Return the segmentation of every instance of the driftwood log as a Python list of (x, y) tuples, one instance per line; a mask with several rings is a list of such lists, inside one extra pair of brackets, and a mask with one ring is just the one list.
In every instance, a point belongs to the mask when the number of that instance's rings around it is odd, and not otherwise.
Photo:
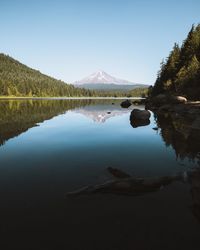
[(151, 178), (139, 178), (133, 177), (122, 171), (114, 168), (110, 167), (106, 169), (111, 173), (113, 177), (117, 178), (118, 179), (111, 180), (98, 185), (88, 186), (86, 186), (80, 189), (70, 192), (66, 193), (66, 197), (71, 196), (86, 195), (98, 193), (105, 193), (127, 195), (133, 196), (142, 195), (146, 193), (158, 191), (159, 190), (175, 181), (179, 181), (184, 180), (184, 175), (180, 174), (172, 176), (167, 176)]

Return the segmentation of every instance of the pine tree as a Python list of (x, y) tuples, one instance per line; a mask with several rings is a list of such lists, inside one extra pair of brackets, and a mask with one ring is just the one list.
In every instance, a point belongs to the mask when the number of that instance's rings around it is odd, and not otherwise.
[(158, 74), (154, 89), (153, 88), (153, 93), (156, 94), (163, 93), (161, 92), (167, 91), (174, 90), (174, 85), (173, 85), (178, 68), (178, 66), (177, 68), (180, 58), (180, 49), (178, 45), (178, 44), (175, 43), (175, 44), (172, 51), (171, 51), (169, 56), (166, 60), (166, 63), (164, 60), (161, 64), (161, 68)]
[(161, 64), (161, 68), (158, 74), (157, 79), (153, 88), (152, 93), (152, 97), (160, 93), (182, 94), (188, 96), (189, 98), (200, 99), (200, 24), (196, 26), (193, 25), (186, 39), (182, 44), (181, 48), (175, 43), (174, 47), (166, 61)]

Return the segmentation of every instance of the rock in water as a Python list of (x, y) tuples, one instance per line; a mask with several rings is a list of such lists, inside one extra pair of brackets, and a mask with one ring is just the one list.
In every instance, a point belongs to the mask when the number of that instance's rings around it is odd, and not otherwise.
[(131, 106), (132, 104), (129, 100), (125, 100), (127, 101), (123, 101), (121, 104), (122, 109), (123, 108), (127, 108)]
[(151, 114), (148, 110), (144, 110), (134, 109), (131, 113), (131, 121), (132, 119), (143, 120), (148, 120), (150, 118)]
[(133, 128), (136, 128), (142, 126), (146, 126), (150, 124), (150, 120), (149, 119), (151, 115), (151, 113), (147, 110), (143, 110), (135, 109), (131, 112), (130, 119), (130, 123)]
[(133, 128), (141, 127), (142, 126), (146, 126), (150, 124), (150, 120), (148, 119), (143, 120), (139, 119), (141, 120), (135, 119), (131, 120), (130, 119), (130, 123)]

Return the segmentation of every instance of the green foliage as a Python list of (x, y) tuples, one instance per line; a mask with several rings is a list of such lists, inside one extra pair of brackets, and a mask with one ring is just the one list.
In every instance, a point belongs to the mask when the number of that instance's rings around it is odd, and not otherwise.
[(94, 91), (95, 96), (106, 97), (147, 97), (148, 95), (148, 88), (135, 88), (135, 89), (127, 91), (123, 91), (121, 90), (117, 91), (109, 90), (111, 91), (105, 90), (107, 91), (103, 90), (101, 91), (97, 90), (99, 91)]
[(147, 89), (143, 88), (139, 88), (129, 91), (95, 91), (79, 88), (74, 87), (73, 85), (67, 84), (64, 82), (45, 75), (36, 70), (30, 68), (24, 65), (10, 57), (0, 53), (0, 96), (14, 96), (18, 97), (22, 96), (33, 97), (63, 97), (61, 96), (70, 97), (87, 97), (96, 96), (105, 97), (133, 96), (138, 97), (147, 95)]
[(156, 95), (160, 93), (179, 94), (184, 95), (192, 99), (200, 99), (200, 24), (195, 27), (193, 25), (186, 39), (182, 45), (180, 49), (176, 43), (173, 49), (170, 53), (169, 57), (161, 64), (161, 68), (158, 74), (157, 79), (154, 86), (152, 91), (152, 95)]
[(143, 88), (137, 88), (133, 90), (129, 91), (125, 91), (121, 90), (117, 91), (95, 91), (79, 88), (74, 87), (74, 86), (45, 75), (36, 70), (30, 68), (24, 65), (10, 57), (0, 53), (0, 96), (13, 96), (44, 97), (56, 97), (60, 96), (71, 97), (82, 97), (101, 96), (110, 97), (117, 96), (115, 97), (124, 96), (147, 96), (147, 89)]
[(91, 92), (87, 90), (76, 88), (72, 85), (68, 84), (45, 75), (24, 65), (10, 57), (0, 53), (0, 95), (9, 96), (40, 96), (44, 97), (55, 96), (90, 96)]

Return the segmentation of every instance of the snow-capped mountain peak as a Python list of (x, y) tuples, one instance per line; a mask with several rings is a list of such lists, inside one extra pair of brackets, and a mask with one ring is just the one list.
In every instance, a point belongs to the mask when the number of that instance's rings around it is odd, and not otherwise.
[(78, 85), (83, 84), (115, 84), (131, 84), (131, 82), (129, 81), (116, 78), (110, 75), (104, 71), (100, 70), (100, 71), (95, 72), (87, 77), (86, 77), (79, 81), (76, 81), (74, 84)]

